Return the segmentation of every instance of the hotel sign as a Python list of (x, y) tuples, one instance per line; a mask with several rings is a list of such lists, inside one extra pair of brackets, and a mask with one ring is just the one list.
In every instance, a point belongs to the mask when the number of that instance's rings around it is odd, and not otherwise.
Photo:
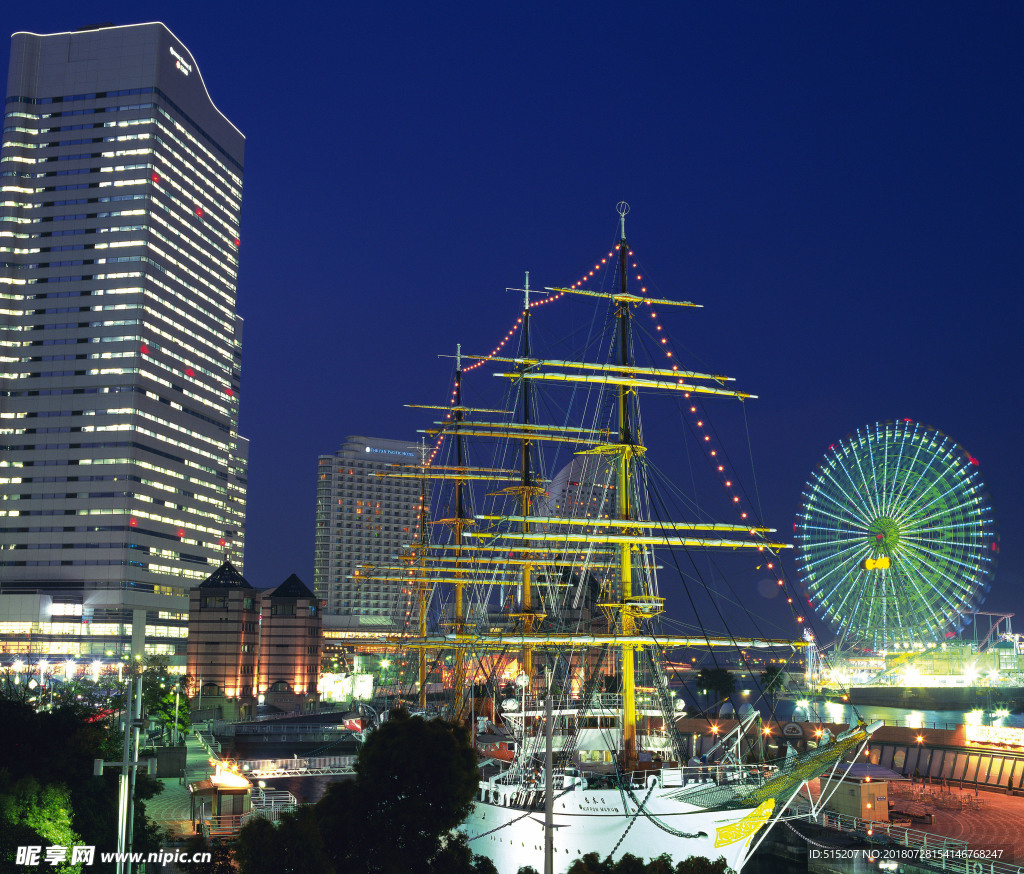
[(967, 724), (965, 728), (967, 742), (973, 744), (994, 744), (1024, 748), (1024, 728), (1019, 728), (1000, 726), (983, 726)]
[(170, 53), (174, 58), (176, 68), (186, 76), (190, 74), (192, 67), (185, 57), (172, 46), (169, 47)]

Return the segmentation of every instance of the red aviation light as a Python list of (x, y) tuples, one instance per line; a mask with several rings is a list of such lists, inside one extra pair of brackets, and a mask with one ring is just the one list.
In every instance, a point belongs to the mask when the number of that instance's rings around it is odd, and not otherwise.
[(195, 371), (190, 367), (189, 367), (185, 369), (184, 374), (188, 377), (194, 377), (195, 375)]
[(978, 466), (980, 463), (978, 459), (969, 454), (967, 455), (969, 462), (973, 465)]
[(155, 183), (160, 183), (161, 179), (160, 175), (154, 170), (151, 175), (151, 180)]
[(234, 245), (237, 247), (235, 248), (240, 247), (240, 238), (236, 237), (235, 239), (234, 237)]
[(176, 533), (179, 538), (184, 538), (184, 537), (186, 533), (184, 529), (179, 528)]
[(141, 344), (140, 349), (140, 353), (146, 355), (144, 354), (149, 354), (149, 349), (148, 345), (145, 344)]
[(222, 547), (226, 545), (226, 539), (222, 538), (218, 541), (218, 545)]
[(226, 394), (229, 396), (234, 396), (234, 392), (232, 388), (231, 389), (230, 387), (226, 389)]
[(204, 213), (202, 208), (200, 207), (196, 207), (195, 209), (195, 213), (199, 218), (203, 217)]
[(131, 516), (129, 523), (130, 527), (137, 527), (138, 523), (136, 518), (132, 517)]

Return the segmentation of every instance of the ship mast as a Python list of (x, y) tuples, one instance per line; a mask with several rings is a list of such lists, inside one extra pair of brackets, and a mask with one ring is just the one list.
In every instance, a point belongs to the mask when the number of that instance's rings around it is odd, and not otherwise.
[[(521, 381), (520, 403), (520, 422), (522, 426), (520, 473), (519, 485), (507, 491), (518, 492), (520, 508), (520, 531), (525, 545), (529, 547), (530, 517), (533, 498), (544, 490), (537, 486), (533, 474), (531, 456), (531, 428), (532, 388), (531, 381), (525, 379)], [(520, 612), (517, 617), (520, 621), (523, 635), (530, 635), (536, 630), (544, 618), (544, 613), (533, 610), (533, 593), (532, 589), (533, 565), (531, 553), (527, 550), (521, 572), (522, 586)], [(517, 368), (521, 372), (528, 370), (532, 353), (531, 344), (531, 321), (529, 275), (528, 270), (525, 276), (523, 306), (523, 359)], [(524, 674), (533, 681), (533, 646), (524, 643), (522, 651), (522, 666)]]
[[(464, 694), (465, 676), (465, 646), (461, 640), (465, 632), (464, 575), (460, 565), (455, 576), (455, 601), (454, 632), (460, 643), (456, 648), (453, 680), (454, 704), (453, 720), (458, 723), (463, 720), (465, 708)], [(462, 395), (462, 364), (461, 345), (457, 345), (455, 381), (455, 407), (453, 417), (454, 421), (457, 467), (461, 469), (465, 465), (463, 439), (460, 427), (465, 418)], [(455, 501), (455, 512), (452, 522), (455, 538), (455, 561), (462, 559), (464, 527), (473, 524), (473, 519), (467, 516), (465, 508), (465, 482), (460, 478), (456, 480)]]
[[(631, 480), (634, 458), (643, 449), (635, 446), (631, 426), (634, 391), (629, 385), (620, 385), (618, 389), (617, 419), (618, 441), (617, 490), (618, 518), (625, 521), (631, 519)], [(635, 682), (635, 647), (625, 644), (622, 648), (621, 689), (623, 707), (622, 718), (623, 740), (623, 769), (633, 771), (637, 761)], [(627, 370), (633, 365), (630, 325), (630, 305), (627, 295), (627, 243), (625, 231), (625, 217), (629, 210), (628, 203), (621, 202), (616, 206), (620, 217), (619, 267), (621, 297), (616, 304), (616, 316), (618, 320), (618, 362)], [(631, 609), (633, 544), (629, 541), (618, 544), (621, 585), (621, 602), (618, 606), (615, 633), (627, 637), (636, 634), (636, 613)]]
[[(420, 507), (418, 541), (418, 559), (419, 573), (415, 574), (418, 600), (418, 633), (421, 640), (427, 636), (427, 612), (429, 589), (423, 573), (426, 562), (426, 555), (429, 542), (429, 530), (427, 522), (427, 478), (423, 475), (420, 479)], [(418, 651), (418, 701), (421, 708), (426, 708), (427, 680), (427, 654), (425, 648), (420, 647)], [(421, 437), (421, 469), (426, 470), (426, 446), (425, 439)]]

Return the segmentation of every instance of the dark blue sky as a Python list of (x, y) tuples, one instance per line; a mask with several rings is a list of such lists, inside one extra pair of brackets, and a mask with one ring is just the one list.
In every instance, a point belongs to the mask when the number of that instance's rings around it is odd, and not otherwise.
[(986, 609), (1024, 611), (1020, 383), (1024, 97), (1024, 7), (1015, 3), (786, 4), (580, 3), (287, 4), (263, 14), (239, 3), (73, 3), (58, 0), (4, 15), (8, 31), (56, 32), (99, 21), (163, 20), (191, 50), (216, 104), (247, 135), (239, 308), (245, 319), (241, 416), (251, 447), (246, 575), (256, 585), (275, 585), (294, 572), (311, 584), (316, 460), (350, 434), (411, 439), (427, 418), (402, 404), (445, 402), (455, 345), (488, 353), (514, 320), (518, 301), (506, 292), (529, 268), (534, 285), (570, 284), (614, 243), (617, 200), (630, 201), (629, 239), (658, 294), (699, 301), (706, 309), (675, 323), (673, 341), (761, 398), (747, 409), (764, 516), (782, 531), (790, 531), (802, 485), (828, 446), (868, 422), (908, 417), (940, 428), (979, 459), (1002, 535), (1002, 556)]

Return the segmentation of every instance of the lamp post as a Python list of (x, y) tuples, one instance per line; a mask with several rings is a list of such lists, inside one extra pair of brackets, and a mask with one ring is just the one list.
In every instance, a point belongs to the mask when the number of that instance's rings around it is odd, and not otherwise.
[(179, 694), (180, 688), (180, 684), (175, 686), (175, 700), (174, 721), (172, 729), (172, 742), (174, 746), (177, 746), (180, 740), (180, 734), (178, 718)]
[[(126, 717), (122, 761), (105, 762), (101, 759), (94, 760), (94, 775), (101, 776), (104, 766), (120, 767), (118, 800), (117, 853), (116, 874), (130, 874), (131, 868), (130, 856), (133, 840), (133, 812), (136, 774), (138, 765), (139, 739), (141, 725), (142, 695), (142, 679), (140, 675), (136, 682), (134, 708), (130, 699), (126, 704), (126, 714), (134, 709), (134, 718)], [(129, 693), (132, 688), (129, 681)]]

